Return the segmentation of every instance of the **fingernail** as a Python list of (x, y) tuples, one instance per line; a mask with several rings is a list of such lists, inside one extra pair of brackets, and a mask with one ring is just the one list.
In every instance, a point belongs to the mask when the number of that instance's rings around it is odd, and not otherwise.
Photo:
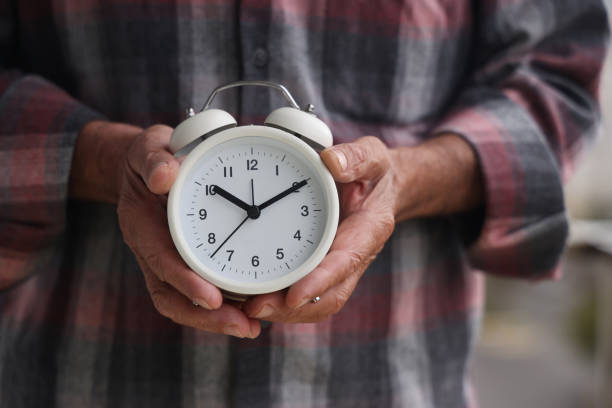
[(254, 339), (259, 335), (260, 331), (256, 329), (251, 328), (249, 337), (253, 339)]
[(193, 301), (194, 305), (201, 307), (208, 310), (212, 310), (212, 309), (208, 303), (204, 300), (200, 298), (195, 298)]
[(302, 307), (308, 303), (311, 302), (312, 298), (303, 298), (295, 309), (298, 309)]
[(224, 332), (225, 334), (240, 338), (244, 338), (244, 336), (239, 329), (238, 326), (228, 326), (224, 328)]
[(336, 158), (336, 159), (341, 170), (345, 170), (347, 166), (347, 159), (344, 153), (341, 151), (337, 149), (332, 149), (331, 151), (335, 154)]
[[(148, 175), (146, 182), (149, 188), (157, 190), (156, 186), (153, 186), (154, 179), (153, 177), (157, 170), (163, 167), (168, 167), (168, 163), (166, 162), (158, 162), (153, 167)], [(156, 184), (159, 184), (159, 178), (160, 176), (158, 175), (156, 181), (155, 179)]]
[(152, 173), (159, 168), (161, 168), (163, 166), (168, 166), (168, 163), (164, 161), (156, 163), (152, 170)]
[(275, 311), (275, 310), (272, 306), (268, 305), (264, 305), (257, 315), (255, 315), (255, 317), (261, 319), (271, 316)]

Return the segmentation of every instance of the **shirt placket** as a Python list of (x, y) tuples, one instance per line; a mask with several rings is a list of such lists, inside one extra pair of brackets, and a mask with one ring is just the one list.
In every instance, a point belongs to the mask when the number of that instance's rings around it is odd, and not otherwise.
[[(268, 1), (243, 0), (240, 7), (238, 24), (240, 32), (241, 62), (242, 80), (269, 80), (270, 59), (269, 38), (271, 19), (271, 7)], [(242, 87), (240, 97), (241, 115), (240, 122), (260, 124), (270, 111), (270, 90), (260, 87)]]

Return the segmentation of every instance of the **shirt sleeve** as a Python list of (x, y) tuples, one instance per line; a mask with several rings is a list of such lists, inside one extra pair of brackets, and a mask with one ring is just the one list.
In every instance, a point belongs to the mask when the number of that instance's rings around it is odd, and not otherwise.
[[(448, 132), (459, 134), (470, 143), (477, 155), (483, 175), (486, 193), (484, 215), (477, 238), (469, 245), (468, 258), (474, 268), (494, 274), (531, 278), (543, 278), (555, 276), (559, 270), (559, 258), (564, 248), (568, 230), (562, 184), (572, 171), (577, 153), (597, 133), (599, 118), (597, 96), (600, 74), (608, 37), (608, 23), (603, 3), (594, 0), (564, 1), (553, 0), (529, 1), (482, 0), (476, 12), (476, 41), (475, 68), (468, 86), (461, 91), (451, 110), (434, 131), (438, 134)], [(470, 223), (475, 218), (463, 217), (458, 223)]]
[[(21, 72), (15, 66), (15, 22), (9, 18), (13, 13), (0, 10), (0, 53), (0, 280), (0, 291), (24, 279), (36, 270), (43, 270), (52, 263), (58, 261), (57, 248), (61, 243), (65, 226), (68, 185), (73, 148), (80, 129), (88, 122), (102, 116), (77, 101), (64, 91), (41, 77)], [(5, 3), (0, 9), (9, 6)]]

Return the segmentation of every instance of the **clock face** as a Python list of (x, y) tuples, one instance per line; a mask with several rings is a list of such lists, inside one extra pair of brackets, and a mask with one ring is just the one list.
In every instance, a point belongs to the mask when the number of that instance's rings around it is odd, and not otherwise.
[[(295, 142), (302, 143), (296, 139), (291, 143), (285, 143), (282, 138), (246, 134), (218, 143), (200, 154), (196, 153), (180, 181), (181, 187), (171, 195), (175, 219), (170, 222), (179, 226), (173, 237), (178, 234), (182, 237), (177, 247), (187, 262), (194, 270), (223, 288), (240, 293), (260, 293), (283, 288), (313, 269), (328, 249), (337, 221), (337, 208), (332, 203), (337, 200), (335, 186), (332, 192), (329, 188), (331, 177), (322, 170), (320, 159), (312, 150), (308, 156)], [(283, 134), (284, 139), (294, 139), (289, 134)]]

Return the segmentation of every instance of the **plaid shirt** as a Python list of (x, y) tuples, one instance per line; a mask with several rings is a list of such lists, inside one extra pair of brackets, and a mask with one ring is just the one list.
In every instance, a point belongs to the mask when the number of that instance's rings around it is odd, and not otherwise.
[[(585, 141), (595, 133), (598, 120), (596, 93), (607, 36), (607, 21), (603, 6), (596, 0), (408, 0), (400, 1), (334, 0), (151, 1), (103, 0), (6, 0), (0, 3), (0, 388), (0, 405), (8, 407), (70, 406), (81, 407), (236, 407), (461, 407), (474, 405), (469, 386), (469, 355), (476, 336), (483, 299), (483, 277), (477, 271), (515, 277), (544, 278), (555, 274), (567, 231), (561, 183)], [(368, 134), (377, 136), (390, 146), (411, 145), (442, 132), (455, 132), (470, 142), (479, 156), (486, 187), (486, 205), (474, 213), (401, 222), (341, 312), (320, 324), (272, 324), (255, 340), (242, 340), (181, 327), (160, 316), (153, 307), (135, 259), (121, 237), (114, 206), (68, 200), (67, 189), (72, 150), (80, 127), (98, 117), (146, 126), (157, 122), (177, 125), (186, 106), (200, 107), (214, 86), (240, 79), (269, 79), (286, 85), (302, 104), (313, 103), (332, 130), (337, 144)], [(279, 95), (258, 88), (222, 94), (216, 104), (238, 116), (240, 123), (259, 123), (272, 109), (284, 103)]]

